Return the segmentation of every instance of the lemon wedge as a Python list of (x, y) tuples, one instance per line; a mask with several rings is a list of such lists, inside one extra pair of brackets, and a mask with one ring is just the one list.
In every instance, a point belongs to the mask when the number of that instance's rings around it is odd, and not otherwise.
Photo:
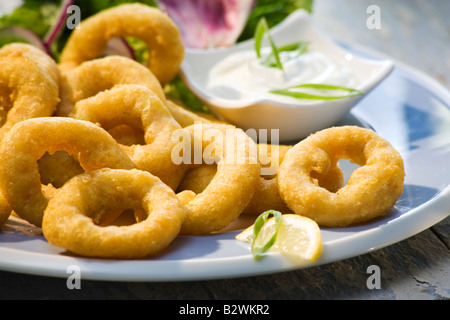
[[(319, 258), (323, 250), (320, 228), (314, 220), (295, 214), (283, 214), (275, 241), (270, 250), (276, 251), (301, 260), (307, 262), (314, 262)], [(265, 222), (260, 231), (254, 244), (255, 247), (261, 247), (270, 240), (276, 231), (275, 217), (271, 217)], [(254, 233), (254, 224), (244, 230), (235, 237), (236, 240), (247, 243), (253, 243)]]

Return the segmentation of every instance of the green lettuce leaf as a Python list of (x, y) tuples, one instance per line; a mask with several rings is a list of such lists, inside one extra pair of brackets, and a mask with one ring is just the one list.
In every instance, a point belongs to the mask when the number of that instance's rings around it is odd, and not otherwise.
[(313, 9), (313, 0), (257, 0), (256, 4), (250, 15), (247, 23), (243, 31), (237, 41), (242, 41), (250, 39), (254, 36), (257, 25), (261, 18), (264, 17), (267, 21), (269, 28), (271, 28), (284, 20), (289, 14), (298, 9), (304, 9), (311, 13)]
[(45, 0), (41, 1), (35, 0), (25, 0), (23, 4), (16, 9), (11, 13), (0, 17), (0, 28), (11, 26), (20, 26), (30, 30), (37, 34), (39, 37), (43, 38), (54, 22), (57, 16), (60, 3), (60, 0)]

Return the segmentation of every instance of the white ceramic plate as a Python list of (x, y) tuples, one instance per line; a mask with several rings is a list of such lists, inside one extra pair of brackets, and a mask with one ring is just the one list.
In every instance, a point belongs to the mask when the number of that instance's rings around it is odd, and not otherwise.
[[(392, 143), (401, 153), (405, 161), (406, 175), (404, 192), (395, 206), (387, 216), (359, 226), (335, 229), (322, 229), (324, 248), (321, 258), (313, 265), (300, 265), (274, 253), (259, 261), (253, 260), (249, 247), (233, 240), (239, 230), (201, 237), (178, 237), (167, 251), (157, 258), (132, 261), (120, 261), (80, 258), (48, 244), (42, 235), (36, 235), (33, 228), (11, 219), (0, 234), (0, 269), (16, 272), (56, 277), (67, 277), (66, 269), (73, 264), (80, 268), (82, 279), (125, 281), (180, 281), (249, 276), (280, 272), (325, 264), (370, 252), (405, 239), (432, 226), (447, 217), (450, 211), (450, 171), (448, 167), (450, 156), (450, 95), (448, 91), (425, 75), (398, 63), (397, 67), (389, 77), (346, 115), (341, 124), (355, 124), (372, 128)], [(367, 51), (351, 47), (346, 49), (357, 54), (367, 55)], [(353, 169), (343, 162), (347, 174)], [(252, 221), (241, 221), (245, 225)]]

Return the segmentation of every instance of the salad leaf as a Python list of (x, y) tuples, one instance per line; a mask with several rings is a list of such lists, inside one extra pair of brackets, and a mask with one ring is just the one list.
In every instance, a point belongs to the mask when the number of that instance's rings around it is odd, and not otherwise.
[(167, 12), (167, 13), (179, 28), (185, 45), (191, 48), (214, 48), (231, 46), (235, 43), (246, 23), (249, 14), (253, 7), (255, 0), (185, 0), (181, 1), (177, 0), (158, 0), (161, 9)]
[(256, 0), (255, 6), (250, 14), (246, 24), (241, 34), (238, 39), (238, 42), (253, 38), (258, 23), (262, 17), (266, 18), (269, 28), (271, 28), (285, 19), (289, 14), (298, 9), (303, 9), (311, 13), (313, 9), (313, 0)]
[[(25, 0), (20, 6), (10, 13), (0, 17), (0, 29), (9, 26), (20, 26), (33, 32), (43, 40), (51, 28), (57, 21), (58, 14), (62, 4), (62, 0)], [(101, 11), (111, 7), (126, 3), (140, 2), (152, 6), (158, 6), (154, 0), (143, 0), (139, 1), (127, 0), (75, 0), (75, 4), (81, 8), (81, 19), (84, 19)], [(65, 27), (59, 36), (51, 45), (51, 52), (57, 61), (60, 53), (72, 31)], [(0, 41), (0, 46), (13, 42), (25, 42), (17, 37), (3, 37)], [(133, 42), (139, 49), (141, 48), (140, 44)]]
[(189, 108), (200, 112), (211, 113), (210, 109), (190, 90), (181, 78), (177, 75), (170, 83), (165, 86), (164, 90), (167, 97), (176, 101), (180, 101), (183, 104)]
[(0, 17), (0, 28), (11, 26), (19, 26), (32, 31), (42, 38), (43, 38), (52, 25), (58, 13), (59, 5), (59, 0), (45, 0), (41, 1), (35, 0), (25, 0), (22, 5), (9, 14)]

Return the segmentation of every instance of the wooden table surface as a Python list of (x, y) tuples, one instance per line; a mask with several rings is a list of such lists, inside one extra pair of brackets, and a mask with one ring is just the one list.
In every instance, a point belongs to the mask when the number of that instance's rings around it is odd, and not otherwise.
[[(450, 217), (431, 228), (400, 242), (367, 254), (322, 266), (270, 275), (231, 279), (190, 282), (120, 282), (82, 281), (80, 290), (67, 290), (66, 279), (37, 276), (0, 271), (0, 299), (205, 299), (209, 300), (216, 299), (312, 299), (360, 299), (369, 300), (388, 299), (441, 300), (450, 298)], [(425, 72), (446, 87), (450, 89), (450, 1), (442, 0), (315, 0), (314, 15), (317, 23), (333, 37), (349, 43), (356, 43), (376, 50)], [(369, 265), (378, 265), (381, 271), (381, 289), (369, 289), (366, 284), (368, 276), (366, 270)], [(368, 6), (374, 4), (380, 8), (381, 29), (368, 29), (366, 25)]]

